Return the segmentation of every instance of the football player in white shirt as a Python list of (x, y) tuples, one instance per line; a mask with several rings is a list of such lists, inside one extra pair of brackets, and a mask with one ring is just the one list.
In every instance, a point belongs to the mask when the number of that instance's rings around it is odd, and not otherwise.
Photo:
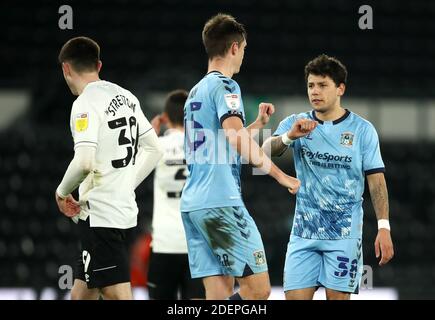
[(171, 91), (167, 96), (163, 113), (155, 117), (151, 122), (156, 132), (160, 134), (162, 123), (168, 128), (159, 139), (164, 153), (156, 168), (154, 179), (154, 202), (152, 226), (152, 250), (148, 275), (148, 283), (149, 295), (151, 299), (161, 299), (168, 300), (205, 298), (204, 288), (201, 279), (191, 279), (189, 267), (187, 245), (183, 224), (181, 219), (180, 204), (181, 193), (186, 179), (187, 169), (184, 154), (184, 105), (188, 95), (188, 91), (182, 90)]
[[(73, 104), (71, 115), (71, 129), (74, 142), (74, 157), (56, 191), (56, 200), (60, 211), (78, 223), (81, 246), (81, 252), (76, 271), (74, 285), (71, 292), (71, 299), (98, 299), (101, 294), (104, 299), (132, 299), (128, 250), (125, 239), (128, 229), (136, 226), (138, 210), (134, 190), (153, 169), (162, 156), (157, 135), (143, 113), (138, 100), (133, 94), (117, 85), (100, 79), (99, 74), (102, 64), (100, 60), (100, 48), (96, 42), (86, 37), (77, 37), (66, 42), (59, 53), (59, 61), (62, 65), (63, 75), (72, 93), (78, 97)], [(79, 203), (70, 194), (79, 186)]]

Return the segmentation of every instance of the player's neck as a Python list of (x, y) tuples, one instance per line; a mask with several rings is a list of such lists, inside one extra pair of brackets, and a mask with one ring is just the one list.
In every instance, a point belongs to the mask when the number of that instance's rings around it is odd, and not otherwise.
[(318, 119), (324, 121), (333, 121), (341, 118), (346, 112), (346, 110), (340, 106), (337, 106), (333, 108), (332, 109), (325, 112), (319, 112), (315, 111), (315, 114)]
[(208, 68), (208, 72), (206, 73), (209, 73), (213, 71), (217, 71), (221, 73), (225, 76), (231, 79), (234, 73), (234, 69), (230, 62), (227, 60), (220, 58), (214, 58), (213, 60), (209, 60)]
[(78, 79), (76, 84), (76, 88), (79, 96), (83, 91), (84, 89), (89, 83), (93, 82), (101, 80), (100, 79), (98, 74), (96, 73), (82, 73)]

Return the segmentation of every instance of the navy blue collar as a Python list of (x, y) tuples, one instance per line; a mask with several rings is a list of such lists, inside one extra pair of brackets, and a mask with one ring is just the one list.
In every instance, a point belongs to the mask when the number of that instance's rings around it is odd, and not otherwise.
[[(335, 125), (343, 121), (350, 115), (350, 111), (347, 109), (345, 109), (345, 114), (339, 118), (335, 120), (332, 121), (332, 124)], [(324, 121), (317, 118), (314, 109), (311, 114), (312, 114), (313, 119), (322, 124), (324, 123)]]
[(217, 73), (221, 75), (224, 75), (220, 72), (221, 71), (213, 70), (209, 72), (205, 75), (208, 75), (212, 73)]

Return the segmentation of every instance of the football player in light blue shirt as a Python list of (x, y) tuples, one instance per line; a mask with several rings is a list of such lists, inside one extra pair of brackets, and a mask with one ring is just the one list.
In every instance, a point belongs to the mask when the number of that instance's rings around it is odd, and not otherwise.
[(370, 193), (378, 221), (378, 233), (375, 243), (376, 257), (381, 256), (380, 265), (386, 264), (393, 256), (393, 246), (390, 233), (389, 220), (388, 196), (384, 173), (385, 169), (381, 156), (377, 132), (371, 123), (341, 106), (340, 99), (345, 90), (347, 71), (344, 65), (336, 59), (325, 55), (321, 55), (308, 63), (305, 68), (308, 96), (314, 110), (287, 117), (281, 122), (273, 136), (263, 143), (263, 149), (273, 156), (281, 156), (290, 146), (293, 150), (294, 160), (297, 176), (301, 181), (301, 186), (296, 198), (296, 206), (293, 226), (287, 250), (284, 274), (284, 289), (287, 299), (312, 299), (315, 291), (320, 286), (326, 287), (327, 299), (350, 299), (350, 293), (357, 293), (363, 269), (362, 242), (363, 211), (362, 207), (365, 177), (367, 177)]
[[(270, 284), (265, 253), (261, 237), (255, 223), (245, 207), (241, 197), (240, 184), (240, 176), (241, 156), (263, 172), (269, 174), (294, 195), (297, 191), (301, 182), (285, 174), (271, 162), (252, 138), (269, 120), (270, 115), (275, 111), (273, 105), (265, 103), (259, 104), (259, 114), (257, 120), (244, 129), (245, 117), (243, 103), (239, 86), (231, 77), (238, 72), (242, 63), (246, 43), (246, 32), (243, 26), (230, 15), (218, 14), (207, 22), (202, 33), (204, 45), (209, 58), (208, 73), (190, 92), (185, 105), (185, 152), (189, 173), (182, 195), (181, 204), (182, 217), (186, 235), (191, 276), (195, 278), (203, 278), (207, 299), (267, 299), (270, 293)], [(240, 291), (234, 294), (234, 277), (238, 280)]]

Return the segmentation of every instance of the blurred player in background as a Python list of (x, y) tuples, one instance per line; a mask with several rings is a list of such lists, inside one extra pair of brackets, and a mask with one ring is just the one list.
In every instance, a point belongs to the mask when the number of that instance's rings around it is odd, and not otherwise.
[[(70, 40), (62, 47), (59, 57), (65, 79), (72, 93), (78, 97), (73, 104), (70, 123), (74, 144), (74, 156), (55, 195), (59, 210), (68, 217), (74, 217), (78, 225), (82, 250), (80, 254), (71, 295), (71, 299), (98, 299), (101, 293), (104, 299), (132, 299), (128, 250), (126, 240), (127, 230), (136, 226), (138, 209), (136, 204), (134, 190), (153, 169), (162, 155), (159, 146), (157, 135), (143, 113), (138, 100), (131, 92), (109, 82), (100, 80), (99, 74), (102, 64), (100, 60), (100, 48), (96, 42), (86, 37), (78, 37)], [(79, 203), (70, 195), (79, 185)], [(138, 167), (137, 162), (143, 164)]]
[[(230, 78), (240, 70), (246, 45), (246, 30), (231, 15), (217, 14), (206, 23), (202, 33), (203, 42), (208, 56), (208, 72), (201, 81), (192, 88), (185, 106), (185, 125), (186, 129), (185, 150), (189, 173), (182, 195), (181, 204), (182, 216), (187, 238), (190, 268), (193, 278), (203, 278), (207, 299), (221, 299), (228, 298), (232, 300), (251, 299), (267, 299), (270, 293), (270, 284), (265, 253), (261, 237), (254, 221), (246, 209), (241, 196), (240, 182), (241, 156), (256, 167), (273, 177), (293, 194), (297, 192), (300, 182), (296, 179), (285, 174), (272, 163), (253, 139), (252, 136), (269, 121), (269, 117), (274, 111), (273, 105), (265, 103), (259, 104), (259, 113), (256, 121), (244, 129), (245, 115), (239, 85)], [(240, 293), (233, 294), (235, 276), (240, 286)]]
[(289, 147), (293, 148), (294, 158), (297, 175), (303, 181), (297, 197), (294, 221), (287, 251), (284, 275), (284, 288), (287, 299), (312, 299), (315, 291), (320, 286), (325, 286), (327, 299), (350, 299), (350, 293), (357, 293), (363, 269), (362, 244), (363, 211), (362, 206), (365, 176), (367, 179), (372, 201), (377, 216), (379, 229), (375, 242), (376, 257), (381, 256), (380, 265), (386, 264), (393, 256), (393, 246), (390, 233), (388, 196), (384, 173), (385, 169), (381, 156), (377, 132), (371, 123), (341, 106), (340, 98), (344, 94), (347, 75), (346, 67), (336, 59), (325, 55), (320, 55), (305, 66), (305, 76), (309, 100), (314, 110), (296, 115), (291, 115), (282, 121), (272, 137), (263, 144), (263, 149), (273, 156), (281, 156)]
[(159, 162), (156, 168), (154, 178), (154, 202), (152, 226), (152, 249), (148, 277), (148, 283), (149, 295), (151, 299), (176, 300), (178, 297), (182, 299), (192, 299), (205, 298), (204, 288), (200, 279), (192, 279), (190, 274), (185, 234), (183, 224), (181, 219), (180, 204), (181, 193), (186, 180), (187, 168), (184, 153), (184, 107), (188, 94), (186, 90), (175, 90), (167, 95), (163, 114), (154, 117), (151, 124), (159, 136), (161, 129), (161, 125), (165, 125), (167, 129), (159, 139), (163, 152), (163, 157)]

